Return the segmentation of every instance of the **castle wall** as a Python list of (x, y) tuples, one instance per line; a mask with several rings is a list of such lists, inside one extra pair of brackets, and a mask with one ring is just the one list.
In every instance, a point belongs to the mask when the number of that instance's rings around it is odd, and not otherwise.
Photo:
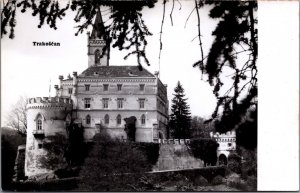
[(186, 169), (199, 168), (203, 167), (204, 164), (202, 160), (200, 159), (195, 158), (189, 150), (187, 145), (183, 143), (178, 143), (178, 140), (175, 144), (173, 143), (167, 144), (169, 143), (160, 143), (159, 156), (158, 160), (156, 164), (153, 168), (153, 171), (176, 170), (181, 169)]
[(223, 154), (228, 158), (228, 157), (232, 152), (236, 151), (236, 135), (235, 131), (228, 131), (228, 132), (221, 134), (217, 132), (215, 133), (211, 132), (210, 134), (211, 138), (215, 139), (219, 146), (217, 150), (217, 155), (218, 157)]
[[(45, 168), (40, 160), (41, 157), (45, 157), (47, 155), (47, 151), (43, 147), (43, 143), (47, 142), (49, 136), (53, 136), (57, 134), (57, 133), (66, 136), (65, 121), (67, 114), (71, 112), (72, 107), (70, 103), (72, 102), (70, 101), (67, 102), (62, 99), (59, 103), (56, 98), (35, 98), (33, 99), (29, 99), (29, 102), (27, 106), (26, 117), (27, 115), (27, 140), (26, 144), (25, 167), (25, 175), (29, 177), (39, 174), (52, 172), (50, 170)], [(37, 129), (37, 118), (41, 117), (42, 123), (42, 129), (40, 130)]]

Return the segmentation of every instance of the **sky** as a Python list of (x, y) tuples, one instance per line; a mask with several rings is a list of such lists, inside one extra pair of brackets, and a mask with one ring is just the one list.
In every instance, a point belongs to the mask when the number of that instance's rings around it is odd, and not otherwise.
[[(80, 73), (88, 67), (87, 48), (87, 37), (86, 32), (77, 36), (74, 35), (78, 29), (74, 28), (77, 24), (74, 21), (74, 12), (68, 11), (65, 18), (57, 23), (58, 28), (56, 31), (45, 25), (40, 29), (37, 26), (40, 18), (31, 16), (31, 10), (24, 13), (17, 12), (17, 24), (15, 30), (15, 38), (12, 40), (6, 36), (2, 38), (1, 47), (2, 52), (1, 63), (1, 79), (2, 95), (2, 100), (1, 107), (4, 114), (10, 110), (12, 105), (18, 100), (19, 96), (35, 97), (40, 96), (49, 96), (49, 87), (51, 81), (51, 91), (50, 95), (54, 96), (54, 85), (59, 83), (58, 76), (63, 74), (65, 78), (74, 71)], [(160, 69), (160, 77), (163, 83), (168, 85), (168, 98), (171, 102), (173, 91), (178, 81), (182, 83), (191, 110), (191, 114), (208, 118), (214, 110), (216, 101), (211, 88), (208, 83), (201, 79), (201, 71), (197, 68), (191, 66), (200, 59), (200, 51), (198, 38), (194, 38), (198, 35), (196, 11), (194, 11), (186, 23), (187, 18), (194, 7), (194, 1), (182, 1), (181, 6), (175, 1), (173, 13), (173, 26), (171, 25), (170, 14), (172, 5), (171, 0), (166, 6), (166, 12), (162, 35), (163, 49), (161, 54)], [(159, 39), (163, 7), (162, 1), (158, 1), (152, 9), (146, 8), (142, 10), (143, 17), (148, 28), (153, 35), (148, 38), (148, 45), (146, 52), (151, 65), (144, 67), (153, 73), (159, 70)], [(208, 18), (208, 9), (203, 9), (200, 11), (201, 23), (201, 28), (204, 52), (207, 53), (213, 40), (211, 33), (217, 22)], [(110, 65), (137, 65), (135, 54), (126, 60), (123, 59), (127, 52), (116, 49), (111, 49), (111, 56)], [(33, 46), (33, 42), (42, 42), (46, 42), (50, 41), (59, 42), (61, 46), (57, 47), (41, 47)], [(103, 7), (103, 20), (107, 22), (109, 14), (106, 7)]]

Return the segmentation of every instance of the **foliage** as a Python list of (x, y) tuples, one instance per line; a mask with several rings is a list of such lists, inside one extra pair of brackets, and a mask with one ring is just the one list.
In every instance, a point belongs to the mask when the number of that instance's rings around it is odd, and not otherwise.
[[(142, 61), (149, 66), (150, 64), (147, 58), (145, 49), (147, 45), (146, 37), (152, 35), (143, 21), (141, 11), (143, 7), (152, 8), (156, 2), (156, 0), (139, 1), (130, 1), (130, 6), (128, 6), (129, 1), (104, 1), (90, 0), (88, 1), (74, 0), (68, 3), (62, 8), (61, 7), (63, 3), (52, 0), (15, 0), (11, 1), (9, 0), (4, 5), (1, 15), (2, 16), (1, 23), (1, 38), (8, 33), (6, 29), (9, 25), (10, 29), (9, 37), (14, 39), (14, 29), (16, 25), (16, 14), (17, 8), (21, 9), (22, 14), (23, 13), (30, 9), (32, 10), (32, 16), (39, 17), (40, 21), (38, 27), (39, 28), (46, 24), (47, 25), (55, 30), (57, 29), (56, 20), (61, 19), (66, 15), (66, 11), (69, 10), (76, 12), (76, 15), (74, 19), (75, 23), (81, 23), (77, 26), (78, 30), (75, 35), (81, 33), (89, 27), (93, 25), (93, 18), (100, 10), (100, 6), (110, 7), (110, 16), (105, 28), (107, 34), (106, 39), (109, 46), (111, 42), (113, 47), (118, 47), (119, 50), (130, 50), (128, 54), (124, 57), (125, 59), (131, 55), (136, 55), (140, 69), (142, 69)], [(110, 48), (104, 47), (103, 53), (104, 51)]]
[(48, 169), (55, 170), (59, 169), (64, 168), (68, 165), (67, 164), (65, 157), (65, 153), (67, 148), (68, 143), (66, 138), (64, 135), (60, 134), (56, 134), (56, 135), (47, 137), (47, 142), (45, 141), (43, 145), (43, 148), (47, 151), (47, 155), (45, 156), (40, 157), (40, 162)]
[(25, 137), (21, 135), (14, 130), (8, 128), (2, 127), (1, 130), (1, 179), (2, 189), (6, 191), (11, 190), (12, 190), (13, 186), (11, 183), (14, 172), (14, 168), (16, 156), (17, 154), (18, 146), (26, 143), (26, 141)]
[(27, 98), (21, 95), (15, 105), (13, 105), (11, 110), (9, 114), (7, 116), (7, 120), (6, 125), (12, 128), (17, 130), (20, 134), (25, 135), (26, 135), (27, 125), (26, 112)]
[(194, 181), (194, 184), (198, 186), (207, 186), (208, 184), (208, 182), (206, 178), (205, 178), (201, 175), (197, 177), (196, 177)]
[(84, 129), (82, 125), (75, 124), (71, 123), (68, 127), (67, 129), (68, 137), (68, 145), (65, 154), (66, 159), (69, 165), (78, 165), (82, 164), (83, 160), (86, 155), (85, 151), (87, 147), (86, 146), (84, 143), (83, 129)]
[(207, 164), (211, 165), (215, 165), (217, 161), (217, 149), (219, 145), (215, 140), (209, 139), (192, 139), (189, 145), (194, 156), (195, 157), (200, 159), (204, 161), (204, 166), (208, 165)]
[[(79, 175), (81, 178), (86, 180), (81, 182), (79, 189), (89, 191), (104, 191), (121, 190), (123, 189), (117, 189), (123, 186), (125, 190), (128, 182), (132, 180), (134, 181), (139, 178), (142, 174), (144, 172), (150, 171), (152, 166), (147, 160), (146, 155), (141, 151), (131, 142), (124, 142), (117, 139), (113, 140), (105, 133), (95, 134), (95, 143), (93, 147), (86, 158)], [(111, 183), (111, 182), (117, 180), (117, 183)]]
[(132, 116), (128, 118), (125, 118), (124, 121), (126, 122), (125, 127), (125, 129), (124, 129), (127, 135), (127, 139), (131, 141), (135, 141), (136, 133), (136, 117)]
[(248, 113), (246, 116), (245, 120), (240, 123), (237, 127), (236, 132), (237, 144), (251, 151), (255, 150), (257, 146), (257, 108), (248, 111)]
[(231, 153), (228, 157), (228, 163), (227, 165), (229, 169), (230, 170), (235, 173), (240, 174), (241, 172), (241, 166), (242, 168), (241, 161), (241, 157), (238, 155), (234, 153), (232, 155)]
[(211, 183), (214, 185), (222, 184), (223, 182), (223, 177), (220, 175), (218, 175), (214, 177)]
[(190, 129), (191, 121), (190, 110), (189, 106), (186, 101), (187, 101), (187, 98), (183, 98), (185, 97), (184, 90), (182, 86), (178, 80), (178, 82), (176, 87), (174, 90), (175, 94), (174, 95), (173, 93), (174, 97), (172, 100), (171, 112), (169, 125), (170, 127), (171, 134), (173, 138), (184, 139), (190, 138)]
[(201, 117), (197, 116), (193, 116), (191, 120), (191, 132), (192, 138), (210, 138), (210, 132), (214, 132), (215, 131), (214, 124), (213, 122), (205, 123), (205, 119), (204, 119)]
[(157, 163), (159, 156), (159, 150), (160, 148), (158, 143), (152, 143), (140, 142), (136, 142), (132, 144), (134, 148), (135, 148), (143, 152), (146, 156), (147, 160), (151, 165), (155, 165)]
[(53, 170), (59, 170), (64, 169), (69, 166), (76, 166), (81, 165), (85, 156), (85, 152), (84, 151), (86, 146), (84, 145), (83, 136), (83, 127), (76, 124), (70, 124), (67, 129), (68, 138), (67, 139), (64, 135), (57, 133), (53, 136), (48, 136), (43, 145), (43, 147), (47, 152), (47, 156), (39, 158), (46, 168)]
[(239, 150), (241, 155), (243, 157), (241, 170), (242, 174), (241, 174), (244, 179), (248, 179), (250, 176), (255, 177), (257, 176), (257, 155), (256, 150), (251, 150), (244, 148), (241, 147)]
[[(257, 19), (255, 15), (257, 8), (257, 1), (214, 1), (208, 0), (206, 1), (198, 1), (198, 5), (202, 7), (209, 4), (212, 7), (209, 14), (210, 17), (219, 21), (215, 29), (212, 34), (215, 38), (207, 57), (203, 58), (193, 65), (199, 67), (203, 74), (208, 75), (208, 81), (214, 88), (213, 92), (217, 99), (217, 105), (211, 119), (216, 119), (216, 129), (220, 132), (225, 132), (231, 130), (243, 120), (241, 118), (245, 116), (249, 109), (257, 109), (257, 68), (256, 64), (258, 48), (257, 43)], [(252, 138), (248, 140), (255, 140), (256, 136), (251, 135)], [(256, 116), (254, 121), (257, 122)], [(224, 89), (228, 89), (226, 92)]]

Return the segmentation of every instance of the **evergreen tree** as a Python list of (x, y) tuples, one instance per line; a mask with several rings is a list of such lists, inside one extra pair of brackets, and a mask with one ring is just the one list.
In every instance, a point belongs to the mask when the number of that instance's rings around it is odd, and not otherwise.
[(190, 127), (191, 123), (190, 108), (186, 101), (187, 101), (187, 98), (183, 98), (185, 97), (184, 90), (182, 86), (178, 80), (178, 82), (176, 87), (174, 90), (175, 94), (174, 95), (173, 93), (174, 97), (172, 100), (172, 104), (171, 109), (172, 113), (170, 116), (170, 123), (169, 123), (171, 131), (171, 134), (173, 138), (181, 138), (185, 139), (186, 138), (190, 138)]

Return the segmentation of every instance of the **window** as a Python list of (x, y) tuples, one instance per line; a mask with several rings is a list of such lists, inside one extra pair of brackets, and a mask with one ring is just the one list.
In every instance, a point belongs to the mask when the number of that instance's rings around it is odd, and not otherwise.
[(121, 91), (122, 87), (122, 84), (117, 84), (117, 90), (120, 91)]
[(104, 122), (105, 124), (109, 124), (109, 115), (107, 113), (104, 118)]
[(145, 87), (145, 85), (144, 84), (140, 84), (140, 91), (144, 91)]
[(108, 91), (108, 87), (109, 85), (108, 84), (104, 84), (103, 86), (103, 90), (106, 91)]
[(42, 130), (42, 121), (40, 116), (37, 121), (37, 130)]
[(85, 91), (89, 91), (90, 89), (90, 85), (86, 84), (85, 87)]
[(120, 125), (121, 123), (121, 117), (120, 113), (117, 117), (117, 124)]
[(118, 98), (117, 101), (117, 106), (119, 109), (123, 108), (123, 98)]
[(141, 116), (141, 123), (143, 126), (146, 122), (146, 118), (144, 114)]
[(144, 108), (145, 99), (139, 99), (139, 106), (140, 108)]
[(108, 108), (108, 100), (110, 99), (106, 98), (103, 98), (102, 103), (103, 101), (103, 108), (106, 109)]
[(95, 64), (99, 64), (100, 62), (101, 54), (100, 56), (100, 51), (97, 49), (95, 52)]
[(72, 94), (72, 88), (68, 88), (68, 94)]
[(231, 147), (232, 145), (232, 143), (228, 143), (228, 146)]
[(38, 149), (42, 149), (43, 145), (44, 144), (39, 143), (38, 145)]
[(89, 125), (90, 125), (91, 121), (91, 119), (90, 115), (87, 115), (86, 118), (86, 124)]
[(85, 108), (90, 108), (91, 106), (90, 101), (92, 100), (89, 98), (85, 98), (84, 101), (85, 105), (84, 103)]

